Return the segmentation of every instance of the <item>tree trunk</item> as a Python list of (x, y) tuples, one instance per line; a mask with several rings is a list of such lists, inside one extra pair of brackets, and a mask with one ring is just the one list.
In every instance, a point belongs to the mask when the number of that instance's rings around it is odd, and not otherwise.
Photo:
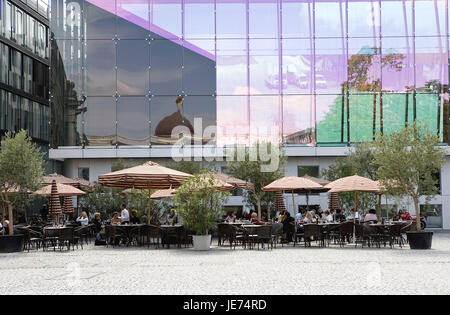
[(420, 232), (421, 230), (420, 210), (419, 201), (417, 197), (413, 197), (415, 209), (416, 217), (416, 228), (417, 232)]
[(8, 211), (9, 227), (8, 225), (9, 230), (9, 234), (10, 236), (14, 235), (13, 226), (13, 209), (11, 203), (8, 203)]
[(257, 206), (258, 216), (258, 220), (261, 220), (261, 213), (262, 215), (261, 211), (262, 213), (261, 208), (261, 199), (259, 198), (257, 198)]

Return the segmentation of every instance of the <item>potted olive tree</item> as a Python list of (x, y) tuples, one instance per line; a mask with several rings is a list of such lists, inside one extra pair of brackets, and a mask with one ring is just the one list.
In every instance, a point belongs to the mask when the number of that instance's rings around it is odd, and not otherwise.
[(178, 188), (174, 198), (174, 203), (179, 215), (183, 218), (184, 226), (188, 229), (196, 233), (193, 237), (193, 245), (195, 250), (210, 250), (211, 237), (209, 231), (216, 223), (223, 213), (223, 204), (228, 197), (229, 193), (218, 191), (215, 187), (213, 176), (207, 177), (195, 175), (186, 181)]
[(445, 162), (445, 150), (439, 146), (439, 138), (427, 129), (415, 123), (399, 131), (394, 131), (390, 135), (378, 136), (375, 142), (374, 159), (374, 163), (379, 165), (377, 172), (380, 183), (389, 194), (395, 196), (406, 196), (411, 198), (414, 203), (416, 218), (416, 224), (415, 231), (408, 232), (407, 235), (411, 249), (431, 249), (433, 232), (421, 230), (419, 198), (426, 195), (427, 201), (438, 192), (437, 181), (435, 174), (440, 172)]
[(38, 147), (32, 143), (25, 130), (22, 130), (14, 136), (9, 132), (1, 142), (0, 157), (0, 196), (3, 212), (3, 220), (2, 225), (5, 225), (6, 210), (7, 211), (9, 224), (8, 225), (9, 235), (0, 236), (0, 252), (15, 252), (23, 250), (23, 235), (14, 235), (13, 219), (13, 208), (15, 204), (28, 197), (29, 193), (38, 189), (42, 186), (44, 171), (44, 163), (43, 156)]

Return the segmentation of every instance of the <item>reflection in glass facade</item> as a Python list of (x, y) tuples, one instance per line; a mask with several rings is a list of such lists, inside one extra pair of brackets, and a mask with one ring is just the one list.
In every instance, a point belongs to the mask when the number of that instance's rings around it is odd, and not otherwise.
[[(449, 142), (448, 129), (449, 113), (448, 90), (448, 0), (333, 0), (55, 0), (51, 2), (52, 64), (52, 94), (55, 116), (64, 120), (64, 126), (54, 128), (60, 132), (52, 138), (52, 145), (82, 145), (93, 146), (171, 144), (170, 129), (180, 124), (192, 131), (195, 117), (203, 118), (203, 128), (217, 124), (216, 144), (220, 145), (240, 143), (248, 145), (275, 133), (277, 139), (286, 144), (313, 145), (335, 145), (372, 140), (377, 132), (393, 132), (416, 120), (427, 125), (445, 142)], [(182, 104), (176, 103), (182, 96)]]

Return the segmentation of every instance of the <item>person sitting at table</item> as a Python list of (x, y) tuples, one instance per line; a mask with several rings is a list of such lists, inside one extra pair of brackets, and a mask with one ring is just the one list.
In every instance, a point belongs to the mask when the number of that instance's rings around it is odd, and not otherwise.
[(257, 217), (257, 213), (255, 212), (252, 213), (251, 223), (253, 224), (260, 225), (264, 225), (265, 223), (261, 221), (259, 221)]
[(171, 209), (169, 213), (166, 217), (166, 224), (169, 225), (174, 225), (178, 223), (178, 216), (175, 211), (174, 209)]
[(0, 223), (0, 235), (4, 235), (4, 230), (1, 220)]
[(325, 210), (324, 214), (324, 218), (326, 221), (327, 222), (334, 222), (334, 219), (329, 210)]
[(364, 219), (364, 222), (372, 222), (377, 223), (378, 221), (378, 220), (375, 209), (370, 209), (368, 215), (367, 213)]
[(290, 225), (294, 223), (292, 222), (295, 222), (295, 219), (289, 215), (291, 214), (287, 211), (286, 210), (285, 217), (282, 223), (283, 225), (283, 232), (286, 236), (286, 241), (291, 242), (292, 240), (292, 229), (290, 229)]
[(114, 211), (113, 216), (110, 222), (111, 225), (121, 225), (122, 221), (120, 217), (119, 218), (119, 213)]
[(81, 224), (81, 226), (88, 226), (89, 224), (89, 222), (87, 214), (84, 210), (79, 217), (75, 220)]
[(101, 217), (100, 213), (96, 212), (95, 214), (94, 212), (94, 220), (93, 218), (92, 223), (94, 226), (94, 230), (96, 234), (96, 240), (101, 240), (101, 233), (100, 235), (102, 228)]
[(228, 215), (225, 220), (225, 221), (230, 223), (235, 222), (236, 218), (236, 216), (231, 210)]
[(281, 223), (283, 222), (286, 216), (286, 212), (287, 212), (286, 210), (282, 210), (279, 215), (278, 218), (278, 222)]
[(296, 214), (295, 218), (296, 222), (300, 222), (302, 220), (303, 216), (303, 209), (302, 209)]
[(359, 212), (357, 212), (353, 207), (351, 210), (351, 215), (346, 219), (353, 220), (360, 220), (361, 217), (360, 216)]
[(346, 220), (346, 218), (344, 214), (342, 214), (342, 210), (340, 209), (338, 209), (336, 210), (335, 221), (340, 222), (342, 222)]
[(130, 223), (130, 215), (127, 209), (125, 204), (122, 204), (121, 207), (122, 211), (121, 212), (121, 224), (126, 224)]
[(131, 214), (130, 220), (131, 224), (140, 224), (141, 222), (139, 218), (137, 216), (137, 211), (132, 209)]

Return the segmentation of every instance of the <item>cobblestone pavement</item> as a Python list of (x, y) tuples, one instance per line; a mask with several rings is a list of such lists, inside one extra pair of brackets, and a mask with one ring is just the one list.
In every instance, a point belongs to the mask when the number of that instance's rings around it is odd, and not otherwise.
[(12, 254), (0, 254), (0, 292), (8, 294), (227, 294), (412, 294), (450, 294), (450, 234), (435, 233), (432, 251), (413, 251), (408, 247), (391, 249), (387, 248), (375, 249), (347, 247), (310, 248), (286, 246), (270, 250), (249, 250), (214, 247), (210, 252), (197, 252), (189, 249), (106, 248), (89, 245), (83, 249), (67, 252), (51, 252), (34, 251)]

